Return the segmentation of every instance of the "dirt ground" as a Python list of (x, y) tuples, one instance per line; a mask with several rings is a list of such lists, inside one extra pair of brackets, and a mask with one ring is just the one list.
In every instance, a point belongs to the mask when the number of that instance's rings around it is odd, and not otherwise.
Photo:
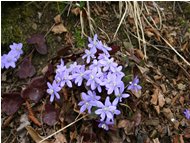
[[(78, 89), (76, 86), (73, 89), (65, 88), (61, 91), (61, 100), (54, 103), (46, 110), (46, 105), (49, 101), (49, 96), (45, 93), (46, 89), (43, 85), (43, 94), (27, 99), (23, 97), (23, 90), (28, 87), (36, 77), (40, 77), (40, 81), (36, 80), (36, 88), (41, 87), (44, 82), (53, 80), (54, 72), (61, 58), (67, 63), (74, 61), (80, 61), (80, 58), (88, 44), (88, 40), (87, 36), (92, 36), (97, 33), (100, 40), (106, 43), (113, 49), (111, 54), (124, 68), (125, 77), (122, 79), (127, 82), (130, 81), (132, 75), (138, 75), (143, 90), (137, 94), (130, 93), (130, 97), (124, 100), (120, 106), (121, 114), (116, 117), (116, 124), (108, 131), (98, 128), (96, 120), (93, 114), (83, 118), (79, 121), (45, 141), (43, 143), (49, 143), (53, 142), (58, 143), (93, 143), (91, 142), (101, 143), (190, 143), (190, 120), (186, 119), (183, 113), (185, 109), (190, 109), (190, 20), (190, 2), (140, 2), (136, 3), (130, 2), (89, 2), (89, 8), (87, 2), (1, 2), (1, 56), (9, 51), (9, 46), (14, 42), (19, 42), (23, 43), (23, 49), (24, 53), (21, 57), (15, 69), (1, 70), (1, 92), (2, 96), (1, 129), (1, 138), (3, 143), (12, 143), (16, 142), (23, 143), (38, 142), (44, 138), (71, 123), (76, 119), (79, 114), (79, 108), (77, 105), (80, 100), (80, 94), (85, 88)], [(29, 58), (35, 68), (35, 73), (28, 77), (20, 79), (17, 74), (25, 57)], [(8, 96), (14, 95), (15, 101), (18, 100), (11, 109), (4, 110)], [(39, 54), (39, 43), (47, 46), (47, 54)], [(49, 125), (42, 119), (46, 114), (48, 119), (52, 117), (53, 125)], [(20, 108), (12, 114), (7, 114), (7, 110), (12, 111), (15, 106)], [(137, 16), (135, 12), (140, 12)], [(35, 46), (32, 42), (37, 43)]]

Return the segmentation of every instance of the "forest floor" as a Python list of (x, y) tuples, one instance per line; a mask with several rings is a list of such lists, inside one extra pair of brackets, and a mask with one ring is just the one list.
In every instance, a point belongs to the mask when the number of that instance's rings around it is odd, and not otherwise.
[[(23, 43), (23, 49), (24, 53), (19, 60), (15, 69), (1, 70), (1, 92), (2, 96), (1, 107), (2, 111), (1, 116), (1, 138), (3, 143), (12, 143), (16, 142), (23, 143), (37, 142), (70, 124), (73, 124), (43, 142), (46, 143), (94, 143), (107, 143), (190, 143), (190, 122), (183, 113), (185, 109), (190, 109), (190, 18), (190, 3), (185, 2), (88, 2), (69, 2), (1, 2), (1, 55), (9, 52), (9, 47), (13, 42), (18, 43)], [(98, 39), (109, 45), (112, 49), (111, 54), (123, 68), (125, 75), (124, 79), (127, 83), (136, 75), (138, 75), (142, 89), (139, 93), (130, 93), (131, 96), (123, 101), (119, 106), (121, 114), (116, 117), (115, 125), (111, 127), (108, 131), (98, 128), (96, 118), (93, 114), (87, 116), (79, 114), (80, 93), (85, 90), (85, 86), (79, 89), (76, 87), (71, 88), (65, 87), (60, 91), (61, 99), (49, 105), (49, 95), (45, 92), (47, 88), (46, 85), (47, 81), (52, 82), (55, 74), (56, 66), (60, 61), (61, 57), (67, 63), (74, 61), (81, 61), (81, 57), (88, 44), (88, 36), (93, 38), (94, 34), (98, 34)], [(22, 63), (27, 59), (29, 62), (23, 66), (27, 69), (23, 69)], [(35, 69), (35, 71), (28, 67), (31, 63)], [(72, 123), (81, 117), (83, 118), (77, 122)], [(45, 51), (47, 47), (47, 54)]]

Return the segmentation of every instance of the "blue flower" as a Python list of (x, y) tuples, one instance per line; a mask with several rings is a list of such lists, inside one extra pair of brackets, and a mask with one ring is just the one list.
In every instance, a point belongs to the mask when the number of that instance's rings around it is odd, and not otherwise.
[(103, 129), (108, 131), (109, 129), (109, 125), (113, 125), (115, 123), (113, 122), (105, 121), (101, 121), (98, 126), (99, 128), (103, 128)]
[(115, 95), (118, 95), (119, 93), (119, 88), (123, 86), (124, 86), (124, 84), (121, 80), (121, 78), (116, 76), (116, 75), (109, 72), (107, 76), (107, 78), (104, 82), (103, 84), (106, 86), (107, 94), (110, 94), (114, 92)]
[(102, 74), (100, 71), (94, 70), (88, 70), (87, 72), (86, 70), (87, 76), (87, 83), (86, 84), (87, 86), (91, 86), (92, 91), (93, 90), (97, 88), (96, 87), (100, 84), (101, 84), (101, 82), (100, 78)]
[(3, 55), (1, 58), (2, 61), (1, 62), (2, 66), (0, 66), (4, 68), (4, 66), (7, 70), (9, 67), (15, 68), (16, 66), (15, 61), (16, 63), (17, 59), (13, 53), (14, 52), (9, 52), (7, 55)]
[(95, 51), (96, 54), (97, 48), (96, 50), (98, 41), (97, 37), (97, 34), (95, 34), (93, 40), (91, 39), (93, 38), (88, 37), (88, 41), (89, 41), (88, 47)]
[(130, 84), (127, 89), (133, 91), (137, 92), (143, 88), (139, 85), (138, 86), (139, 80), (137, 76), (133, 79), (133, 81), (128, 83)]
[(190, 110), (186, 109), (185, 109), (184, 113), (186, 118), (189, 120), (190, 120)]
[(61, 73), (65, 71), (66, 69), (66, 65), (65, 67), (64, 62), (61, 58), (61, 63), (58, 65), (57, 66), (56, 73)]
[(85, 80), (86, 73), (85, 69), (85, 65), (83, 65), (79, 68), (78, 68), (72, 76), (72, 77), (74, 80), (75, 84), (78, 84), (76, 85), (81, 86), (83, 81), (84, 78)]
[(60, 84), (61, 87), (64, 87), (65, 85), (65, 84), (69, 87), (71, 88), (72, 86), (72, 81), (71, 83), (72, 77), (69, 72), (68, 70), (65, 71), (59, 74), (58, 75), (57, 77), (61, 79)]
[(83, 92), (82, 93), (82, 101), (80, 101), (78, 105), (81, 106), (80, 111), (80, 113), (82, 113), (87, 109), (88, 109), (88, 113), (91, 113), (91, 108), (94, 106), (96, 106), (96, 100), (97, 102), (100, 98), (100, 96), (96, 96), (96, 93), (89, 90), (87, 93), (89, 94), (87, 94)]
[(115, 95), (117, 97), (113, 100), (117, 103), (120, 102), (122, 102), (122, 98), (128, 98), (130, 95), (122, 92), (124, 92), (124, 86), (120, 86), (119, 90), (119, 94)]
[(115, 63), (113, 58), (109, 59), (110, 58), (106, 57), (105, 58), (100, 60), (100, 64), (104, 65), (103, 66), (103, 70), (104, 72), (109, 70), (113, 72), (115, 72), (115, 70), (117, 67), (117, 63)]
[(113, 72), (117, 77), (121, 78), (125, 76), (125, 74), (120, 70), (122, 70), (122, 66), (117, 66), (119, 67), (116, 67), (114, 72)]
[(11, 51), (13, 51), (16, 59), (19, 59), (20, 55), (23, 54), (23, 49), (22, 51), (23, 44), (22, 43), (18, 43), (17, 45), (17, 43), (13, 43), (13, 45), (10, 45)]
[(113, 49), (104, 44), (100, 41), (98, 41), (97, 48), (98, 49), (102, 51), (107, 55), (109, 55), (109, 52), (107, 52), (112, 50)]
[(97, 61), (95, 58), (92, 63), (89, 67), (90, 70), (97, 70), (97, 71), (101, 70), (102, 65), (98, 62), (100, 61)]
[(60, 95), (58, 93), (61, 89), (57, 83), (55, 82), (57, 81), (53, 81), (53, 82), (52, 86), (48, 81), (47, 84), (49, 89), (47, 89), (47, 93), (50, 94), (50, 102), (54, 102), (53, 101), (56, 95), (57, 100), (58, 99), (60, 99)]
[(107, 96), (105, 102), (105, 104), (101, 103), (103, 102), (98, 101), (96, 102), (97, 106), (98, 107), (101, 109), (97, 109), (95, 112), (95, 114), (100, 115), (101, 119), (102, 122), (106, 117), (107, 119), (107, 121), (112, 120), (113, 120), (114, 113), (115, 114), (120, 114), (120, 111), (116, 109), (116, 106), (111, 104), (109, 96)]
[(91, 58), (95, 58), (96, 49), (95, 51), (94, 49), (88, 50), (86, 48), (85, 53), (82, 57), (82, 59), (86, 59), (84, 58), (88, 59), (86, 61), (87, 64), (90, 63)]

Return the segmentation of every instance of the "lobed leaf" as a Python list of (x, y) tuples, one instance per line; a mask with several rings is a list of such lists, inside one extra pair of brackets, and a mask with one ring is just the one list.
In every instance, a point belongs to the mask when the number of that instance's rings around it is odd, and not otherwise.
[(17, 113), (17, 111), (23, 103), (24, 101), (22, 97), (21, 98), (20, 93), (7, 93), (9, 94), (5, 94), (3, 95), (2, 106), (2, 111), (6, 113), (8, 115), (13, 115), (16, 111)]

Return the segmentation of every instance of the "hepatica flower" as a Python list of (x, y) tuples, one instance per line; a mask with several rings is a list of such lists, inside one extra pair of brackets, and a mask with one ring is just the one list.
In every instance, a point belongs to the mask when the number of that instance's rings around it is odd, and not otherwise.
[(96, 47), (97, 48), (98, 39), (97, 38), (97, 34), (95, 34), (93, 39), (89, 37), (88, 38), (89, 43), (88, 46), (90, 48), (96, 52), (97, 51)]
[(139, 85), (138, 86), (139, 80), (137, 76), (133, 79), (133, 81), (128, 83), (130, 84), (127, 89), (133, 91), (137, 92), (143, 88)]
[(52, 85), (48, 82), (47, 85), (48, 86), (47, 93), (50, 94), (50, 102), (54, 102), (53, 101), (56, 95), (57, 100), (58, 99), (60, 99), (60, 95), (58, 93), (61, 89), (57, 83), (56, 82), (55, 80)]
[(10, 45), (11, 50), (10, 50), (8, 54), (3, 54), (5, 55), (1, 56), (1, 68), (5, 68), (8, 69), (10, 67), (14, 68), (16, 67), (16, 63), (18, 59), (19, 59), (21, 54), (23, 54), (22, 47), (22, 43), (17, 43), (19, 44), (13, 43), (13, 45)]
[(82, 114), (87, 108), (89, 114), (90, 112), (91, 114), (91, 108), (94, 106), (96, 106), (96, 100), (97, 102), (100, 98), (100, 96), (96, 96), (95, 92), (89, 91), (88, 90), (88, 94), (87, 94), (83, 92), (82, 93), (82, 101), (78, 103), (80, 104), (77, 105), (81, 106), (80, 111)]
[(105, 102), (105, 104), (101, 103), (103, 102), (97, 101), (97, 107), (101, 108), (99, 110), (98, 108), (95, 112), (95, 114), (100, 115), (101, 119), (101, 121), (105, 121), (104, 120), (106, 117), (108, 122), (108, 120), (113, 120), (114, 113), (115, 114), (120, 114), (120, 111), (116, 109), (116, 106), (111, 104), (109, 96), (107, 96)]
[(122, 92), (124, 92), (124, 86), (121, 86), (119, 89), (119, 94), (114, 95), (116, 96), (116, 97), (114, 101), (117, 103), (120, 102), (122, 102), (123, 97), (124, 98), (128, 98), (130, 95)]
[(82, 66), (78, 68), (72, 76), (74, 80), (75, 84), (78, 84), (76, 85), (81, 86), (84, 79), (85, 79), (86, 73), (85, 69), (85, 65), (82, 65)]
[[(52, 85), (49, 82), (47, 83), (48, 87), (47, 92), (51, 95), (50, 100), (52, 102), (56, 96), (57, 99), (61, 98), (58, 93), (65, 85), (71, 88), (73, 83), (80, 87), (85, 80), (86, 86), (90, 86), (90, 90), (87, 91), (87, 93), (83, 92), (81, 94), (81, 100), (78, 104), (80, 107), (80, 114), (87, 110), (90, 115), (93, 106), (95, 110), (95, 114), (99, 116), (100, 118), (98, 127), (109, 131), (109, 125), (114, 125), (114, 116), (121, 113), (117, 108), (119, 102), (122, 102), (122, 98), (127, 98), (131, 95), (124, 93), (124, 83), (121, 79), (126, 75), (122, 71), (122, 66), (118, 66), (118, 65), (110, 55), (108, 51), (113, 50), (105, 44), (102, 43), (98, 38), (96, 33), (93, 38), (88, 38), (89, 43), (88, 45), (89, 49), (86, 49), (82, 59), (85, 59), (88, 65), (78, 65), (77, 62), (72, 63), (69, 67), (65, 65), (63, 60), (61, 60), (61, 63), (57, 66), (55, 78)], [(136, 91), (141, 90), (142, 87), (139, 84), (138, 86), (139, 80), (136, 76), (128, 87), (128, 90)], [(96, 89), (100, 94), (104, 87), (107, 92), (108, 96), (106, 98), (104, 103), (100, 102), (101, 97), (96, 94)], [(190, 111), (188, 110), (184, 112), (184, 113), (189, 120), (190, 117)], [(113, 99), (113, 102), (110, 102), (110, 98), (111, 94), (114, 94), (115, 99)], [(103, 51), (96, 57), (95, 55), (98, 50)], [(6, 58), (7, 57), (3, 55), (1, 58), (3, 62)], [(3, 68), (6, 64), (4, 61), (2, 65)]]
[(11, 54), (13, 53), (11, 52), (10, 51), (7, 55), (3, 55), (1, 63), (3, 64), (1, 65), (5, 65), (3, 66), (7, 69), (10, 67), (15, 68), (16, 66), (16, 64), (15, 64), (17, 60), (15, 56)]
[(91, 87), (92, 90), (96, 89), (96, 88), (98, 85), (99, 83), (100, 85), (101, 81), (99, 78), (100, 78), (102, 73), (100, 71), (94, 70), (88, 70), (87, 73), (88, 74), (87, 81), (86, 85)]
[(95, 49), (87, 50), (86, 48), (85, 53), (82, 57), (82, 59), (85, 59), (86, 57), (86, 62), (87, 64), (90, 63), (91, 58), (94, 59), (95, 57), (96, 50)]
[(17, 59), (19, 58), (22, 53), (23, 55), (23, 49), (22, 51), (23, 44), (22, 43), (18, 43), (17, 45), (17, 43), (13, 43), (13, 45), (10, 45), (11, 51), (14, 51), (15, 55)]
[(190, 110), (186, 109), (185, 108), (184, 114), (187, 119), (190, 120)]

